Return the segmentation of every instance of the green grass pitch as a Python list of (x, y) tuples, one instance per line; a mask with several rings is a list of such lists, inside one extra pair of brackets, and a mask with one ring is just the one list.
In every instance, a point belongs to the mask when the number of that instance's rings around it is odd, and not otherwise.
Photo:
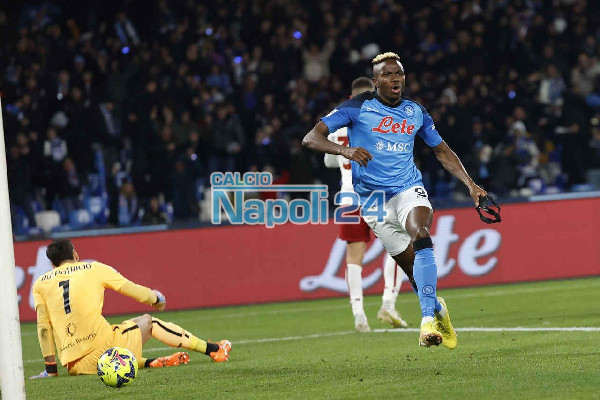
[[(159, 318), (177, 323), (202, 338), (232, 340), (233, 348), (229, 363), (214, 363), (205, 355), (193, 353), (188, 366), (142, 370), (130, 386), (114, 390), (103, 385), (97, 376), (69, 377), (64, 368), (59, 370), (59, 377), (25, 382), (28, 399), (312, 399), (369, 399), (400, 398), (459, 399), (521, 398), (532, 399), (600, 399), (600, 278), (583, 279), (532, 283), (439, 291), (448, 304), (454, 326), (459, 329), (459, 346), (451, 352), (443, 347), (428, 349), (418, 347), (418, 333), (411, 331), (354, 333), (352, 315), (346, 298), (287, 303), (161, 313)], [(40, 372), (43, 366), (34, 324), (22, 324), (23, 353), (26, 377)], [(398, 309), (414, 330), (420, 321), (418, 301), (405, 284), (397, 302)], [(388, 328), (375, 318), (380, 302), (380, 296), (368, 296), (364, 301), (371, 328), (376, 330)], [(172, 353), (161, 343), (152, 339), (145, 346), (145, 356), (158, 356)], [(535, 328), (529, 331), (492, 331), (488, 328), (512, 328), (516, 327)], [(589, 331), (547, 330), (571, 327), (595, 327)], [(127, 316), (108, 318), (111, 323), (119, 322)], [(482, 331), (464, 330), (460, 328), (486, 328)]]

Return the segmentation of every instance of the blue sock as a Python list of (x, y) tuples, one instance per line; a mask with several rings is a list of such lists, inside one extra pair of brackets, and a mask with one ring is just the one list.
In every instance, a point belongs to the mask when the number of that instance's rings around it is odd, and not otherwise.
[(418, 295), (420, 302), (422, 313), (422, 317), (434, 317), (434, 313), (441, 311), (441, 304), (438, 302), (436, 294), (437, 278), (437, 267), (435, 263), (431, 237), (416, 240), (413, 244), (415, 252), (415, 257), (413, 269), (413, 276), (418, 288)]

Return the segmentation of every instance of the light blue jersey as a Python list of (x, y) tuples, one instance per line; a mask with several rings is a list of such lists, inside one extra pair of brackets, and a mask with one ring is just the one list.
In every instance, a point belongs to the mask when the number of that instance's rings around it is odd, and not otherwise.
[(350, 147), (362, 147), (372, 153), (373, 159), (364, 167), (352, 161), (352, 178), (354, 189), (359, 196), (362, 205), (373, 191), (380, 190), (385, 192), (388, 199), (413, 186), (423, 185), (421, 172), (416, 168), (413, 155), (415, 136), (420, 136), (429, 147), (436, 147), (443, 141), (435, 127), (433, 120), (424, 107), (412, 100), (403, 98), (400, 104), (394, 107), (384, 105), (375, 92), (366, 92), (342, 103), (322, 120), (327, 126), (331, 133), (342, 127), (347, 127)]

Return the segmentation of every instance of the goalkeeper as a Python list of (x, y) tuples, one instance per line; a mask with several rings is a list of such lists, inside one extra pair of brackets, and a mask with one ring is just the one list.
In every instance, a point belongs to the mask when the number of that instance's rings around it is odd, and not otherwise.
[(82, 262), (69, 239), (57, 239), (48, 246), (46, 254), (52, 263), (53, 270), (39, 277), (33, 287), (33, 292), (37, 318), (38, 337), (45, 364), (45, 370), (30, 379), (54, 376), (58, 374), (55, 352), (55, 342), (61, 364), (67, 368), (70, 375), (95, 374), (97, 370), (97, 360), (109, 347), (125, 347), (135, 355), (140, 368), (171, 366), (189, 363), (189, 355), (183, 351), (172, 355), (153, 359), (142, 357), (142, 346), (151, 336), (172, 347), (196, 351), (210, 356), (216, 362), (228, 361), (231, 343), (226, 340), (215, 343), (203, 341), (177, 325), (146, 314), (111, 326), (102, 315), (105, 288), (109, 288), (162, 311), (166, 303), (165, 296), (159, 292), (131, 282), (110, 266), (97, 262)]

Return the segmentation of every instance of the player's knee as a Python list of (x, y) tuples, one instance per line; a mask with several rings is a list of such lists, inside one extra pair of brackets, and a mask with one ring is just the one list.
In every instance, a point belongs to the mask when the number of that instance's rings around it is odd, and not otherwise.
[(418, 227), (415, 233), (415, 237), (413, 238), (413, 242), (415, 242), (422, 239), (429, 238), (430, 236), (429, 230), (428, 228), (424, 226), (419, 226), (421, 227)]
[(145, 314), (141, 316), (142, 323), (145, 325), (150, 326), (151, 326), (152, 322), (152, 316), (149, 314)]

